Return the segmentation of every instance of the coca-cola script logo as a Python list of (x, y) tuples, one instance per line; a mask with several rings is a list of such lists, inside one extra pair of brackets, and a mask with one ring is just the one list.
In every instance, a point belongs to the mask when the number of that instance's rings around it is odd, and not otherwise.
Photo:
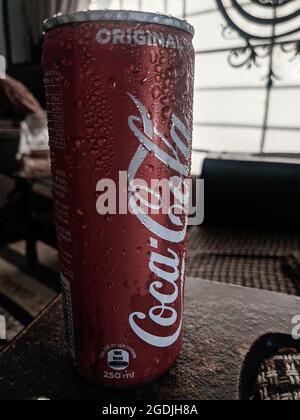
[[(172, 117), (172, 127), (170, 133), (173, 144), (155, 127), (150, 113), (136, 97), (128, 94), (137, 107), (141, 116), (129, 116), (128, 121), (130, 130), (141, 143), (130, 164), (128, 175), (129, 185), (135, 179), (138, 172), (144, 163), (149, 153), (168, 167), (174, 170), (177, 175), (170, 178), (169, 183), (170, 191), (176, 199), (181, 196), (181, 204), (171, 204), (168, 213), (169, 219), (174, 230), (162, 225), (154, 219), (153, 215), (147, 213), (139, 206), (137, 197), (133, 190), (129, 192), (129, 206), (132, 212), (150, 232), (150, 245), (152, 249), (149, 259), (149, 269), (154, 275), (156, 280), (150, 284), (149, 292), (158, 303), (149, 309), (148, 313), (138, 311), (129, 315), (129, 325), (137, 336), (150, 345), (162, 348), (169, 347), (177, 341), (180, 335), (182, 327), (182, 312), (183, 286), (185, 275), (185, 255), (179, 255), (169, 246), (167, 255), (163, 255), (158, 252), (159, 246), (159, 241), (166, 241), (168, 245), (174, 243), (174, 248), (185, 240), (187, 225), (187, 211), (186, 204), (189, 200), (178, 188), (178, 179), (182, 180), (189, 176), (189, 164), (191, 156), (191, 146), (192, 136), (186, 127), (174, 113)], [(159, 336), (148, 333), (143, 325), (144, 320), (149, 320), (158, 326), (168, 328), (178, 325), (177, 330), (170, 336)], [(170, 152), (169, 154), (161, 148), (154, 141), (155, 136), (159, 137)], [(180, 218), (173, 213), (180, 207), (184, 216)], [(168, 290), (172, 290), (172, 294), (166, 292), (166, 285)], [(180, 317), (177, 311), (178, 306), (181, 310)], [(179, 298), (180, 305), (174, 305)], [(139, 127), (143, 126), (143, 132)]]

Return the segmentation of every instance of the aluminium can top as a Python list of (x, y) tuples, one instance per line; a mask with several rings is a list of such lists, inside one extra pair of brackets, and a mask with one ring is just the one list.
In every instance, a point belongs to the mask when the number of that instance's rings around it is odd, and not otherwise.
[(58, 26), (74, 23), (93, 22), (132, 22), (141, 23), (156, 24), (176, 28), (194, 36), (194, 27), (188, 23), (188, 22), (172, 16), (155, 13), (137, 11), (115, 10), (89, 10), (87, 11), (82, 11), (63, 14), (61, 13), (49, 19), (44, 22), (44, 31), (47, 31)]

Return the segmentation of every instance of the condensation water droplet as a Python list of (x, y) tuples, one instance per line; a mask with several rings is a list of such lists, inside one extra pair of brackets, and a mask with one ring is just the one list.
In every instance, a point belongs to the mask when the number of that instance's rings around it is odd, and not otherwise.
[(114, 220), (114, 216), (109, 214), (105, 216), (105, 221), (109, 223), (113, 221)]
[(97, 144), (100, 148), (101, 147), (105, 144), (106, 140), (104, 137), (101, 137), (101, 138), (97, 140)]
[(167, 79), (164, 81), (164, 85), (168, 88), (170, 88), (171, 84), (172, 84), (170, 79)]
[(161, 65), (156, 65), (155, 68), (155, 72), (160, 73), (164, 72), (163, 71), (163, 69)]
[(84, 34), (84, 38), (89, 39), (92, 37), (92, 33), (90, 31), (86, 31)]
[(79, 216), (83, 216), (84, 214), (84, 213), (79, 207), (76, 211)]
[(108, 85), (109, 89), (113, 90), (117, 87), (117, 83), (116, 79), (112, 78), (108, 80)]
[(155, 86), (152, 90), (152, 95), (154, 99), (156, 99), (160, 97), (162, 93), (160, 88), (159, 86)]
[(154, 171), (154, 166), (152, 165), (146, 165), (146, 168), (149, 172), (151, 175)]
[(165, 106), (162, 110), (162, 116), (164, 119), (168, 119), (170, 118), (172, 113), (172, 109), (168, 106)]
[(162, 97), (160, 101), (162, 105), (167, 105), (169, 102), (169, 98), (165, 96), (163, 97)]
[(78, 149), (80, 148), (82, 144), (81, 141), (82, 140), (76, 140), (75, 144)]
[(88, 136), (92, 136), (93, 135), (95, 131), (93, 127), (88, 127), (86, 130), (86, 132)]
[(140, 254), (142, 253), (143, 249), (140, 247), (137, 248), (137, 253)]
[(150, 55), (150, 61), (153, 65), (154, 64), (156, 63), (158, 59), (158, 55), (156, 51), (155, 50), (151, 50)]
[(139, 73), (140, 69), (137, 65), (133, 64), (130, 66), (130, 71), (133, 73)]
[(170, 92), (168, 88), (163, 88), (163, 94), (166, 96), (168, 96)]

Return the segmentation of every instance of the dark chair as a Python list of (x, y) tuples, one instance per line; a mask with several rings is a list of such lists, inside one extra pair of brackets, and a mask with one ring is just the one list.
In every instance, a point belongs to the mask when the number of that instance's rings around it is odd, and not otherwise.
[(206, 159), (204, 163), (202, 175), (205, 181), (205, 219), (206, 223), (252, 228), (269, 228), (300, 229), (300, 165), (291, 163), (277, 163), (262, 161), (257, 161)]

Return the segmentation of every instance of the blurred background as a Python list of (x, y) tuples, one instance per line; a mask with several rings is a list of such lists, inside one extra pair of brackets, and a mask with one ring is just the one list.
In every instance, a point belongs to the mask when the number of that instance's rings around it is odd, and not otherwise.
[(203, 226), (190, 229), (190, 249), (188, 259), (188, 275), (216, 281), (300, 296), (300, 242), (299, 237), (300, 213), (300, 0), (48, 0), (0, 0), (0, 54), (6, 58), (6, 78), (0, 68), (0, 312), (9, 318), (9, 340), (31, 322), (59, 291), (55, 232), (53, 222), (53, 211), (49, 173), (49, 156), (42, 70), (41, 71), (42, 21), (56, 13), (89, 9), (130, 9), (166, 13), (185, 19), (195, 26), (196, 65), (193, 156), (193, 176), (205, 178), (205, 222)]

